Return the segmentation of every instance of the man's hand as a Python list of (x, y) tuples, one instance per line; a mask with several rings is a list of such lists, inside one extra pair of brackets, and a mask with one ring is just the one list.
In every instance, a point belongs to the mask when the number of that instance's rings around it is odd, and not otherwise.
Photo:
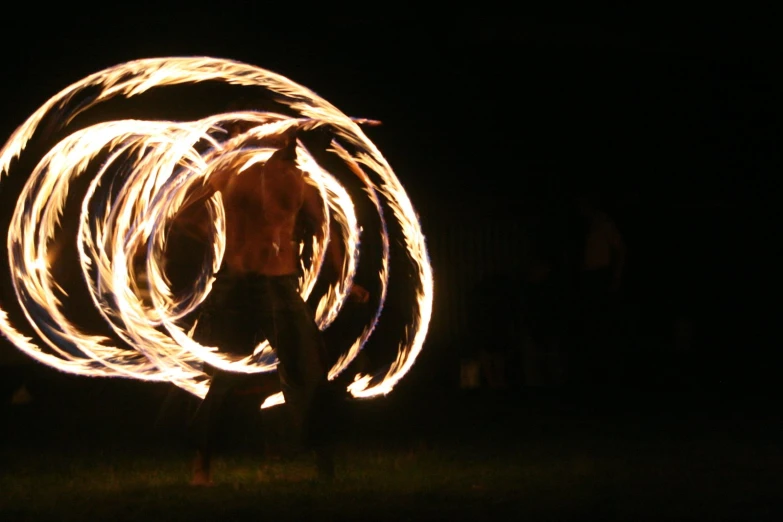
[(362, 286), (357, 284), (353, 284), (350, 291), (348, 298), (349, 301), (359, 303), (366, 303), (369, 301), (370, 293)]

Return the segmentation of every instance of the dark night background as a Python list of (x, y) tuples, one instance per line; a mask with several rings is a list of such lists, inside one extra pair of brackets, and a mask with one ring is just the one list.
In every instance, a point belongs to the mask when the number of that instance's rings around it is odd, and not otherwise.
[[(495, 343), (497, 325), (473, 309), (482, 282), (503, 276), (516, 285), (528, 260), (532, 234), (565, 263), (578, 231), (570, 204), (573, 194), (595, 191), (622, 233), (629, 252), (617, 315), (622, 341), (611, 362), (615, 369), (589, 386), (608, 390), (595, 399), (605, 405), (634, 391), (674, 404), (686, 389), (715, 404), (750, 396), (765, 416), (779, 415), (773, 401), (779, 389), (780, 349), (771, 327), (778, 300), (773, 257), (778, 233), (773, 213), (778, 197), (782, 113), (778, 32), (771, 19), (725, 23), (586, 22), (472, 13), (417, 20), (391, 14), (381, 20), (355, 15), (310, 18), (308, 22), (252, 23), (263, 18), (262, 9), (247, 5), (240, 13), (190, 9), (171, 17), (150, 17), (150, 8), (137, 8), (102, 26), (91, 14), (62, 13), (77, 24), (69, 31), (56, 16), (33, 30), (32, 21), (20, 20), (20, 29), (41, 38), (28, 43), (4, 33), (3, 108), (0, 130), (6, 138), (34, 109), (62, 88), (99, 69), (139, 57), (198, 55), (232, 58), (275, 71), (317, 92), (348, 115), (382, 120), (382, 126), (365, 130), (385, 156), (408, 191), (427, 237), (436, 282), (434, 316), (421, 359), (400, 386), (401, 392), (434, 388), (444, 395), (460, 392), (460, 365), (480, 355), (476, 338)], [(15, 384), (33, 370), (3, 344), (4, 374)], [(511, 393), (521, 401), (532, 393), (512, 353), (508, 362)], [(566, 402), (586, 391), (567, 387), (554, 393)], [(631, 399), (616, 405), (620, 412), (637, 408)], [(503, 391), (485, 390), (487, 404)], [(677, 336), (683, 327), (690, 333), (688, 342)]]

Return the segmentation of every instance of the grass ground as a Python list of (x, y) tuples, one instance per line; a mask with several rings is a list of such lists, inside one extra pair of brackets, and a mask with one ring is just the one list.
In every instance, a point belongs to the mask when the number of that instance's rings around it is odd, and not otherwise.
[[(166, 393), (155, 385), (117, 381), (69, 381), (69, 385), (52, 385), (47, 400), (40, 391), (37, 403), (2, 411), (7, 422), (0, 448), (0, 520), (108, 520), (112, 521), (187, 520), (481, 520), (506, 515), (528, 520), (783, 520), (783, 452), (781, 448), (781, 418), (770, 398), (698, 392), (661, 394), (623, 391), (608, 398), (574, 393), (556, 396), (486, 393), (468, 394), (408, 389), (376, 401), (348, 403), (342, 417), (345, 428), (338, 456), (338, 478), (331, 485), (318, 482), (308, 459), (278, 460), (265, 457), (259, 445), (245, 439), (228, 440), (216, 464), (216, 486), (208, 489), (188, 487), (190, 453), (175, 431), (155, 423)], [(183, 402), (169, 411), (188, 409)]]

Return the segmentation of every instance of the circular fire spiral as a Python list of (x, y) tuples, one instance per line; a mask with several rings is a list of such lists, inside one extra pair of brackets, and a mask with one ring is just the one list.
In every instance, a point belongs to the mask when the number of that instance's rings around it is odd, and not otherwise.
[[(109, 68), (76, 82), (47, 101), (18, 128), (0, 151), (0, 180), (16, 173), (11, 167), (44, 121), (66, 130), (77, 116), (115, 97), (128, 99), (159, 87), (211, 81), (261, 89), (274, 95), (288, 113), (252, 111), (222, 113), (193, 121), (145, 121), (124, 119), (98, 122), (67, 133), (28, 171), (10, 223), (7, 242), (11, 279), (22, 311), (40, 342), (14, 328), (6, 311), (0, 308), (0, 329), (11, 342), (34, 359), (58, 369), (79, 375), (114, 376), (170, 382), (202, 398), (207, 393), (210, 377), (202, 371), (203, 362), (228, 371), (252, 373), (275, 370), (277, 357), (265, 341), (249, 357), (239, 358), (220, 352), (218, 347), (203, 346), (192, 339), (182, 320), (197, 309), (210, 291), (214, 271), (220, 266), (224, 248), (224, 214), (219, 192), (207, 203), (213, 226), (213, 249), (203, 260), (201, 273), (184, 296), (173, 293), (161, 262), (171, 220), (183, 204), (188, 191), (224, 165), (246, 168), (253, 163), (266, 161), (273, 151), (257, 144), (297, 126), (304, 132), (325, 127), (332, 136), (329, 152), (359, 180), (379, 215), (382, 251), (379, 270), (380, 294), (374, 317), (328, 373), (331, 380), (341, 373), (362, 349), (378, 321), (388, 291), (390, 245), (384, 210), (391, 210), (414, 273), (413, 313), (394, 361), (377, 375), (357, 375), (348, 389), (355, 398), (387, 394), (410, 369), (422, 347), (432, 312), (433, 280), (422, 231), (411, 202), (389, 164), (358, 126), (367, 120), (352, 119), (308, 89), (270, 71), (235, 61), (211, 58), (176, 57), (137, 60)], [(323, 169), (301, 142), (297, 143), (297, 160), (309, 183), (319, 189), (324, 203), (324, 239), (308, 245), (311, 257), (303, 262), (300, 292), (307, 299), (317, 280), (332, 227), (336, 227), (345, 246), (341, 277), (322, 295), (315, 314), (320, 329), (325, 329), (334, 321), (349, 293), (359, 259), (360, 226), (350, 196), (333, 173)], [(53, 271), (57, 258), (54, 239), (63, 232), (61, 221), (76, 182), (86, 188), (78, 209), (76, 238), (80, 272), (93, 305), (118, 339), (86, 332), (71, 320), (61, 301), (65, 293)], [(229, 139), (224, 128), (239, 121), (251, 130)], [(263, 403), (268, 406), (282, 402), (282, 394), (275, 394)], [(143, 252), (143, 279), (138, 269), (139, 252)]]

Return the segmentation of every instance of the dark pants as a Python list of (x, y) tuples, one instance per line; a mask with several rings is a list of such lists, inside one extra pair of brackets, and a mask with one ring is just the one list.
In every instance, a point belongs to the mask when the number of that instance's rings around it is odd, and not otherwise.
[[(314, 449), (321, 456), (331, 450), (330, 412), (331, 403), (327, 377), (328, 368), (322, 335), (316, 324), (311, 310), (298, 293), (296, 276), (265, 276), (257, 274), (230, 275), (221, 271), (217, 276), (211, 292), (202, 306), (202, 311), (194, 338), (203, 344), (217, 346), (223, 351), (240, 355), (249, 355), (260, 341), (268, 339), (279, 359), (278, 372), (291, 423), (291, 443), (294, 447)], [(220, 415), (226, 401), (236, 389), (250, 385), (258, 378), (258, 374), (235, 373), (216, 370), (207, 394), (195, 415), (191, 425), (191, 434), (197, 447), (204, 455), (209, 456), (213, 448)]]

